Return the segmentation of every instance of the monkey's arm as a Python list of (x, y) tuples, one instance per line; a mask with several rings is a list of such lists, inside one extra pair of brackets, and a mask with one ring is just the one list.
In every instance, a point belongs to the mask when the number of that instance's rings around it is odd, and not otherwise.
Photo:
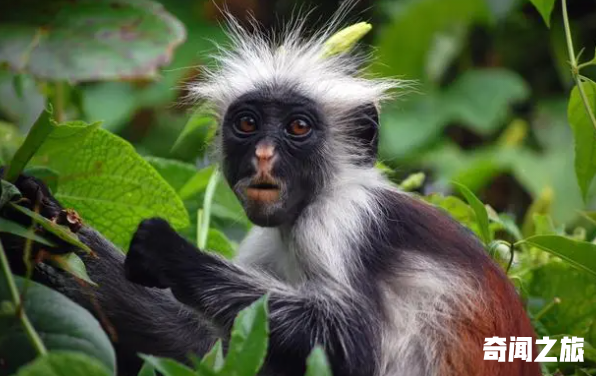
[(378, 330), (376, 314), (364, 298), (321, 284), (309, 284), (299, 289), (288, 286), (273, 278), (257, 271), (239, 266), (214, 255), (202, 252), (182, 238), (164, 220), (152, 219), (143, 222), (134, 237), (125, 264), (126, 273), (130, 280), (145, 285), (171, 289), (177, 299), (202, 313), (228, 334), (237, 313), (263, 295), (269, 293), (269, 308), (270, 342), (267, 366), (271, 371), (283, 370), (285, 374), (303, 375), (306, 358), (316, 343), (323, 345), (329, 357), (334, 373), (338, 375), (375, 375), (374, 355), (377, 350), (374, 339), (374, 332)]
[(188, 361), (188, 354), (202, 355), (207, 352), (215, 340), (213, 330), (193, 312), (176, 300), (169, 291), (147, 288), (130, 282), (125, 278), (123, 269), (124, 255), (100, 234), (91, 228), (84, 228), (79, 234), (81, 240), (98, 253), (99, 258), (86, 257), (84, 261), (91, 279), (98, 284), (99, 288), (91, 288), (91, 297), (87, 296), (86, 291), (76, 287), (63, 292), (87, 308), (103, 322), (105, 328), (115, 334), (115, 344), (117, 348), (120, 366), (130, 368), (132, 373), (140, 363), (136, 354), (142, 353), (174, 358), (181, 361)]
[[(215, 341), (212, 329), (191, 310), (180, 303), (167, 291), (148, 288), (129, 282), (124, 275), (124, 254), (110, 242), (92, 228), (84, 226), (78, 233), (80, 240), (87, 245), (96, 253), (97, 257), (82, 255), (90, 278), (97, 283), (97, 287), (83, 286), (67, 274), (44, 264), (37, 265), (35, 279), (61, 292), (87, 309), (97, 317), (114, 342), (117, 351), (120, 375), (136, 375), (141, 362), (136, 353), (142, 353), (174, 358), (185, 362), (189, 353), (204, 354)], [(33, 207), (35, 202), (43, 215), (49, 218), (56, 218), (62, 209), (61, 205), (52, 196), (45, 186), (38, 179), (22, 176), (17, 182), (17, 186)], [(0, 239), (11, 257), (11, 265), (15, 272), (24, 272), (21, 263), (24, 244), (22, 239), (1, 234)], [(13, 217), (19, 214), (6, 212), (2, 215)], [(23, 217), (17, 219), (23, 222)]]

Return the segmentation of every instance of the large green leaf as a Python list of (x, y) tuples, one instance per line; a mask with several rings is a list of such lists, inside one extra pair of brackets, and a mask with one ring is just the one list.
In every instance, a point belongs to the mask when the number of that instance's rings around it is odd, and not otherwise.
[(378, 51), (379, 59), (374, 68), (377, 72), (389, 76), (397, 76), (407, 79), (424, 79), (425, 62), (432, 44), (437, 34), (450, 28), (462, 25), (466, 26), (476, 22), (484, 22), (488, 19), (489, 13), (486, 2), (475, 0), (422, 0), (401, 2), (396, 6), (397, 10), (388, 26), (381, 30), (378, 35)]
[(26, 0), (17, 2), (3, 2), (0, 6), (0, 63), (5, 62), (14, 70), (28, 72), (39, 78), (50, 80), (87, 81), (92, 80), (152, 77), (157, 75), (157, 68), (169, 62), (173, 49), (184, 40), (185, 34), (183, 25), (171, 15), (158, 3), (147, 0), (81, 0), (77, 1), (59, 0), (54, 1), (36, 0)]
[(509, 106), (514, 103), (525, 99), (530, 95), (529, 87), (521, 77), (512, 71), (501, 69), (485, 69), (483, 70), (469, 70), (457, 79), (445, 92), (445, 107), (449, 114), (450, 119), (461, 122), (478, 133), (486, 135), (494, 132), (503, 122), (509, 112)]
[(534, 302), (532, 312), (537, 313), (550, 303), (556, 300), (558, 303), (541, 315), (540, 321), (549, 333), (555, 334), (568, 333), (578, 336), (585, 337), (589, 341), (596, 341), (596, 332), (591, 335), (587, 333), (590, 326), (596, 324), (596, 285), (593, 277), (564, 263), (554, 260), (533, 270), (531, 274), (531, 278), (526, 285), (529, 293)]
[(592, 274), (596, 277), (596, 244), (587, 242), (574, 240), (570, 238), (556, 235), (540, 235), (527, 238), (516, 244), (527, 244), (538, 248), (554, 255), (564, 260), (574, 267)]
[(380, 154), (383, 160), (392, 160), (405, 157), (437, 139), (448, 121), (448, 114), (443, 104), (441, 93), (433, 92), (427, 92), (422, 96), (413, 94), (410, 98), (396, 106), (391, 106), (383, 111), (379, 142)]
[[(457, 122), (481, 135), (491, 135), (503, 125), (510, 111), (510, 105), (527, 98), (529, 94), (529, 87), (520, 76), (513, 72), (502, 69), (485, 69), (467, 71), (444, 91), (427, 90), (423, 96), (413, 95), (402, 103), (383, 112), (380, 142), (380, 154), (385, 161), (408, 156), (439, 140), (444, 128), (453, 122)], [(487, 164), (498, 166), (498, 161), (488, 157)]]
[(113, 373), (101, 363), (95, 359), (82, 353), (66, 351), (49, 352), (46, 356), (37, 358), (32, 362), (21, 368), (15, 376), (111, 376)]
[(58, 126), (37, 152), (32, 163), (49, 167), (59, 173), (59, 187), (55, 196), (64, 206), (74, 208), (84, 220), (97, 229), (114, 242), (123, 247), (127, 246), (138, 224), (144, 219), (152, 217), (161, 217), (167, 220), (178, 230), (189, 225), (188, 215), (183, 204), (172, 187), (140, 156), (128, 142), (104, 130), (78, 122)]
[[(586, 110), (579, 91), (575, 86), (571, 93), (568, 110), (568, 120), (574, 134), (575, 144), (575, 170), (578, 182), (581, 189), (584, 200), (587, 198), (590, 186), (596, 174), (596, 131)], [(586, 95), (588, 103), (593, 113), (596, 114), (596, 84), (590, 81), (581, 83)]]
[(538, 10), (547, 26), (550, 27), (550, 24), (551, 14), (553, 10), (554, 6), (556, 0), (530, 0), (530, 1), (535, 7)]
[[(49, 288), (34, 282), (30, 282), (23, 298), (23, 306), (33, 326), (39, 334), (48, 350), (61, 350), (74, 351), (86, 354), (97, 359), (111, 371), (115, 371), (115, 355), (111, 343), (98, 322), (90, 313), (61, 294)], [(15, 371), (17, 367), (35, 358), (36, 353), (16, 316), (0, 316), (0, 349), (5, 367), (0, 367), (0, 375), (7, 375)], [(6, 287), (0, 284), (0, 300), (7, 300), (8, 294)], [(19, 291), (24, 292), (25, 279), (15, 277)]]
[(255, 376), (262, 365), (267, 351), (269, 330), (267, 318), (267, 296), (264, 296), (239, 313), (234, 322), (229, 346), (226, 359), (220, 373), (227, 376)]

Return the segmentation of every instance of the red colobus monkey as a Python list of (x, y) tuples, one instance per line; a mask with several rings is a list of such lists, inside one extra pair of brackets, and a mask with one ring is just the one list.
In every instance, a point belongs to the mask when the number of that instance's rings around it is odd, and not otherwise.
[[(380, 104), (399, 81), (366, 78), (358, 70), (363, 60), (348, 53), (324, 57), (324, 42), (332, 29), (303, 40), (300, 27), (295, 27), (278, 40), (245, 32), (237, 22), (231, 21), (231, 47), (220, 51), (217, 70), (207, 71), (203, 80), (192, 86), (193, 95), (211, 105), (219, 120), (217, 147), (223, 173), (255, 226), (241, 245), (237, 259), (229, 261), (197, 249), (182, 238), (162, 219), (149, 219), (140, 224), (126, 257), (92, 228), (84, 227), (78, 234), (100, 257), (86, 259), (88, 273), (100, 286), (94, 290), (96, 301), (117, 334), (120, 374), (133, 374), (138, 364), (135, 354), (141, 352), (184, 360), (189, 353), (204, 354), (218, 338), (227, 338), (235, 314), (264, 294), (269, 294), (271, 338), (263, 375), (304, 375), (306, 357), (317, 343), (325, 347), (335, 376), (539, 376), (539, 364), (519, 360), (501, 363), (483, 359), (484, 337), (535, 336), (514, 287), (472, 234), (441, 211), (394, 187), (374, 168), (377, 152)], [(40, 264), (38, 276), (94, 312), (87, 296), (64, 276)], [(44, 215), (54, 216), (62, 209), (43, 185), (31, 178), (21, 177), (18, 184), (23, 193), (41, 200)]]

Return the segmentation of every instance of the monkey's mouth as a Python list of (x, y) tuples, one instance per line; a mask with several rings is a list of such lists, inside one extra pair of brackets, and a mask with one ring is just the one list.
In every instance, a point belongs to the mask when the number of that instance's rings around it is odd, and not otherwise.
[(253, 201), (257, 201), (263, 203), (269, 203), (274, 202), (279, 200), (280, 196), (281, 187), (275, 181), (271, 179), (261, 180), (253, 182), (246, 188), (246, 194), (247, 198)]

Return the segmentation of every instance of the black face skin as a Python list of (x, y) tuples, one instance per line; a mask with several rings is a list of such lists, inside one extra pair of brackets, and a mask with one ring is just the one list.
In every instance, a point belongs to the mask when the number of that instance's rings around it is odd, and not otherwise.
[[(325, 178), (326, 164), (322, 149), (327, 136), (327, 123), (313, 101), (290, 91), (278, 92), (264, 90), (245, 94), (233, 103), (225, 114), (222, 125), (222, 131), (224, 162), (224, 173), (228, 182), (242, 203), (247, 215), (252, 222), (260, 226), (269, 227), (291, 224), (316, 194)], [(260, 160), (257, 155), (261, 149), (272, 151), (269, 160)]]

